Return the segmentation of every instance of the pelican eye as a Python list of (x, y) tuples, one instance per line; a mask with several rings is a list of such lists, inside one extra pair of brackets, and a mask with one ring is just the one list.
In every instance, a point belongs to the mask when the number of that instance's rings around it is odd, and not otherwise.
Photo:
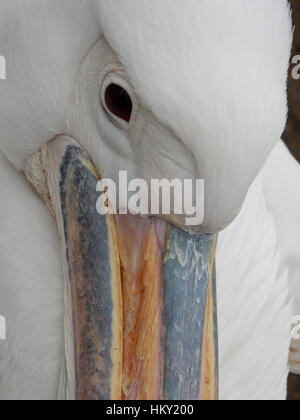
[(110, 84), (107, 88), (105, 92), (105, 102), (108, 109), (111, 113), (119, 118), (129, 122), (131, 118), (133, 107), (132, 101), (128, 93), (120, 86), (116, 84)]

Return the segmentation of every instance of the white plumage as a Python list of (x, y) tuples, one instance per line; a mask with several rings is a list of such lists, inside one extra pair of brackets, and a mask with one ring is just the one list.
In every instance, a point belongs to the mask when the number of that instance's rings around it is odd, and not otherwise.
[[(8, 62), (8, 80), (0, 84), (0, 197), (0, 313), (7, 317), (8, 341), (0, 343), (0, 399), (56, 399), (58, 392), (63, 330), (63, 286), (59, 241), (54, 221), (21, 174), (9, 164), (8, 159), (20, 170), (23, 163), (41, 144), (68, 128), (72, 119), (66, 118), (80, 64), (103, 30), (123, 65), (142, 105), (162, 124), (166, 124), (184, 142), (184, 148), (198, 158), (196, 174), (210, 179), (208, 209), (217, 208), (207, 224), (216, 227), (228, 223), (239, 208), (249, 184), (258, 173), (271, 149), (276, 145), (264, 167), (253, 183), (238, 217), (220, 236), (217, 255), (220, 344), (220, 390), (222, 399), (285, 399), (292, 314), (300, 313), (300, 257), (298, 252), (300, 243), (300, 169), (279, 139), (285, 123), (286, 105), (285, 83), (291, 37), (290, 14), (286, 0), (243, 0), (226, 0), (219, 15), (220, 2), (214, 0), (194, 2), (188, 8), (181, 0), (160, 2), (130, 1), (115, 1), (46, 0), (16, 1), (1, 0), (0, 50)], [(172, 19), (164, 31), (143, 31), (149, 24), (164, 28), (167, 7), (172, 5)], [(100, 167), (101, 143), (93, 144), (95, 131), (90, 130), (91, 153)], [(196, 61), (201, 63), (198, 75), (194, 74)], [(196, 9), (203, 15), (191, 19)], [(228, 203), (227, 214), (222, 213), (222, 206)], [(179, 153), (182, 147), (174, 147), (174, 156)], [(100, 6), (100, 19), (93, 8)], [(200, 93), (193, 91), (196, 82)], [(197, 29), (191, 34), (187, 28)]]
[[(288, 372), (288, 365), (287, 361), (290, 338), (292, 312), (297, 313), (299, 306), (292, 307), (292, 299), (299, 299), (299, 282), (295, 281), (299, 263), (299, 215), (300, 195), (296, 188), (300, 175), (299, 165), (293, 166), (292, 158), (284, 145), (280, 142), (270, 156), (267, 163), (250, 189), (241, 213), (231, 226), (221, 233), (217, 253), (220, 347), (221, 397), (228, 399), (284, 399), (286, 395), (286, 379)], [(283, 200), (291, 218), (276, 210), (282, 204), (282, 190), (287, 179), (291, 189), (294, 185), (294, 194), (288, 195)], [(285, 232), (290, 228), (293, 233), (286, 242), (281, 239), (281, 227)]]

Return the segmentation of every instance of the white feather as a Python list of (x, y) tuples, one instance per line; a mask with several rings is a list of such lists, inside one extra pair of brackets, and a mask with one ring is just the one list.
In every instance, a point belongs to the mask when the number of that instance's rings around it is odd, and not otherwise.
[(61, 254), (56, 225), (49, 212), (22, 175), (12, 168), (0, 152), (0, 268), (0, 313), (6, 318), (7, 326), (7, 341), (0, 341), (0, 400), (20, 399), (24, 400), (57, 399), (60, 374), (60, 361), (62, 357), (63, 345), (63, 284)]
[[(278, 242), (281, 252), (281, 262), (280, 271), (288, 270), (289, 275), (290, 297), (293, 301), (293, 317), (300, 317), (300, 166), (291, 155), (284, 144), (280, 142), (277, 147), (273, 150), (264, 169), (264, 192), (268, 209), (272, 212), (274, 219), (278, 236)], [(293, 373), (300, 373), (300, 340), (293, 340), (291, 347), (291, 353), (290, 366)]]
[(69, 105), (79, 63), (94, 42), (98, 39), (100, 32), (98, 20), (94, 17), (92, 5), (93, 0), (13, 0), (0, 0), (0, 46), (1, 54), (6, 58), (7, 72), (7, 80), (0, 83), (0, 119), (1, 149), (15, 166), (20, 170), (25, 159), (29, 157), (43, 144), (54, 136), (63, 132), (66, 113)]
[(288, 371), (288, 358), (290, 338), (291, 306), (288, 296), (289, 291), (287, 270), (280, 272), (281, 257), (277, 234), (272, 214), (267, 210), (262, 188), (263, 178), (262, 173), (256, 180), (250, 190), (240, 214), (230, 227), (220, 234), (219, 242), (217, 250), (217, 267), (220, 343), (220, 388), (221, 398), (238, 400), (285, 399), (286, 395), (286, 382)]

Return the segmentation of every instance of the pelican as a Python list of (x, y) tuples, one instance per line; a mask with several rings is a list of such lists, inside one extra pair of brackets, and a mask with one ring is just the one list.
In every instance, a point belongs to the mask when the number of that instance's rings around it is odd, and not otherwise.
[[(7, 80), (0, 80), (0, 313), (6, 320), (6, 340), (0, 340), (0, 399), (42, 400), (65, 399), (166, 399), (285, 400), (289, 369), (299, 374), (300, 346), (298, 341), (291, 342), (291, 319), (300, 313), (300, 189), (300, 168), (280, 139), (285, 126), (287, 109), (286, 84), (292, 36), (291, 15), (288, 0), (188, 0), (29, 0), (0, 0), (0, 52), (6, 61)], [(100, 217), (96, 212), (97, 182), (105, 178), (116, 180), (120, 171), (128, 171), (130, 179), (205, 179), (205, 215), (202, 225), (186, 229), (181, 216), (160, 214), (150, 218), (126, 215)]]

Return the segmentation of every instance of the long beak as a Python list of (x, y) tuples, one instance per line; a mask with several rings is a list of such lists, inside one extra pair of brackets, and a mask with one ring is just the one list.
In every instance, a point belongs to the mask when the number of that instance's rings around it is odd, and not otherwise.
[(99, 195), (97, 188), (99, 177), (88, 156), (70, 137), (61, 137), (52, 141), (26, 163), (24, 170), (30, 182), (35, 186), (56, 219), (62, 243), (65, 284), (65, 369), (63, 373), (64, 396), (69, 399), (92, 400), (213, 400), (218, 398), (218, 354), (216, 308), (215, 259), (216, 239), (214, 235), (190, 235), (169, 224), (158, 219), (146, 219), (135, 216), (99, 216), (96, 205)]

